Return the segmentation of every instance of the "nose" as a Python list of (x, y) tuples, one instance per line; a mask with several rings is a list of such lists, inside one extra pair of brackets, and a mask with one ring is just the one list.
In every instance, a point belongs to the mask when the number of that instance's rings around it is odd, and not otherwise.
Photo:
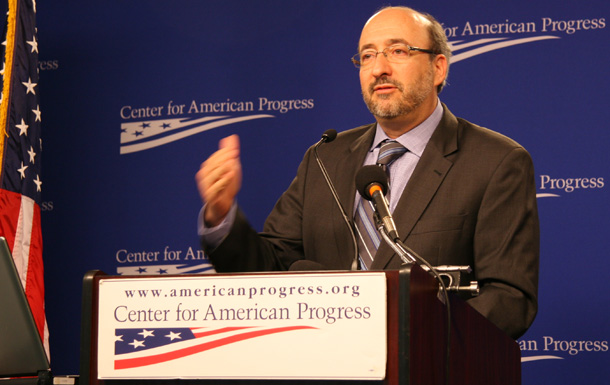
[(378, 52), (375, 61), (371, 70), (372, 75), (377, 78), (384, 76), (391, 76), (392, 68), (384, 52)]

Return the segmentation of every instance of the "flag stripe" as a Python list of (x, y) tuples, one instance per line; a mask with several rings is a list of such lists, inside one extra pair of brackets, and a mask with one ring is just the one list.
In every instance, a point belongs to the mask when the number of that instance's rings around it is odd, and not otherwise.
[(248, 332), (203, 343), (198, 345), (161, 354), (147, 356), (135, 358), (115, 360), (115, 369), (128, 369), (156, 364), (165, 362), (181, 358), (215, 348), (233, 343), (267, 335), (290, 331), (308, 329), (316, 329), (315, 327), (307, 326), (293, 326), (261, 330)]
[(0, 188), (0, 229), (2, 229), (0, 235), (4, 236), (11, 250), (12, 250), (15, 241), (15, 237), (21, 204), (21, 194), (6, 190)]
[(28, 198), (24, 198), (31, 206), (32, 214), (29, 241), (29, 246), (27, 275), (25, 288), (27, 298), (33, 313), (33, 316), (40, 334), (44, 341), (48, 341), (48, 334), (45, 316), (44, 297), (45, 288), (44, 287), (44, 270), (42, 257), (42, 239), (40, 217), (40, 207)]
[(20, 207), (17, 225), (16, 229), (14, 245), (12, 251), (13, 257), (16, 263), (20, 278), (27, 296), (27, 278), (30, 255), (30, 247), (33, 212), (33, 206), (34, 202), (30, 199), (26, 197), (22, 197), (20, 203)]

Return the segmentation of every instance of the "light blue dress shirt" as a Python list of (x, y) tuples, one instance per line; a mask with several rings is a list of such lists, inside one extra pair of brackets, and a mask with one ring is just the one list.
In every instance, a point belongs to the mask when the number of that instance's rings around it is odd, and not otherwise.
[[(394, 140), (400, 143), (408, 150), (405, 154), (398, 158), (389, 166), (390, 180), (390, 198), (389, 207), (391, 212), (393, 212), (405, 187), (411, 176), (429, 140), (442, 117), (443, 113), (443, 107), (439, 100), (433, 113), (422, 123)], [(375, 137), (371, 147), (365, 158), (364, 165), (372, 165), (376, 163), (380, 149), (381, 142), (389, 138), (383, 130), (381, 126), (377, 124)], [(354, 212), (360, 198), (358, 192), (355, 201)]]

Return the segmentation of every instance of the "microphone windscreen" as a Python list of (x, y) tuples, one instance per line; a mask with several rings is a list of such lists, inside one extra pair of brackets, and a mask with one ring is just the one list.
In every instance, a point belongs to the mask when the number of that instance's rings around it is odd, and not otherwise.
[(380, 167), (376, 165), (368, 165), (361, 168), (356, 175), (355, 182), (356, 180), (356, 187), (361, 196), (368, 200), (372, 200), (372, 196), (369, 194), (368, 189), (371, 184), (377, 184), (381, 186), (382, 191), (384, 195), (386, 194), (388, 185), (387, 180), (387, 175), (385, 171)]
[(309, 260), (297, 260), (289, 267), (289, 271), (312, 271), (329, 270), (322, 265), (322, 264)]
[(329, 129), (324, 132), (322, 136), (322, 139), (324, 139), (324, 142), (328, 143), (333, 141), (337, 136), (337, 131), (333, 129)]

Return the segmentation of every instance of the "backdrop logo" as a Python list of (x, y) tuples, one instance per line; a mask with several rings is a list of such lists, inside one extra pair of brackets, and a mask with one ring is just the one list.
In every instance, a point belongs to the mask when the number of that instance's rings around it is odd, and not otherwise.
[(537, 194), (537, 198), (556, 197), (561, 197), (560, 193), (572, 193), (579, 190), (596, 189), (604, 188), (605, 185), (603, 177), (593, 177), (571, 178), (560, 178), (552, 177), (549, 175), (539, 175), (539, 182), (540, 182), (538, 190), (542, 192)]
[(115, 255), (115, 260), (119, 265), (117, 268), (117, 274), (122, 275), (143, 275), (190, 274), (209, 273), (214, 271), (213, 267), (201, 249), (190, 247), (183, 250), (172, 248), (166, 246), (160, 250), (151, 249), (137, 250), (118, 249)]
[[(164, 105), (139, 107), (123, 106), (120, 111), (121, 119), (125, 121), (121, 124), (120, 153), (125, 154), (141, 151), (164, 145), (211, 129), (219, 127), (256, 119), (276, 117), (270, 113), (284, 114), (290, 111), (314, 108), (314, 99), (275, 100), (264, 97), (260, 97), (253, 101), (233, 101), (229, 99), (223, 102), (199, 102), (194, 100), (187, 104), (174, 104), (173, 100)], [(235, 113), (241, 114), (237, 117)]]
[[(557, 34), (571, 35), (577, 32), (600, 29), (604, 29), (606, 25), (605, 18), (598, 18), (571, 20), (555, 20), (544, 16), (541, 20), (521, 22), (514, 22), (507, 19), (502, 23), (485, 23), (477, 24), (466, 21), (464, 25), (447, 27), (443, 24), (444, 31), (452, 47), (453, 55), (450, 61), (453, 63), (488, 52), (516, 45), (524, 44), (543, 40), (556, 39), (560, 38)], [(530, 36), (521, 37), (526, 34)]]
[(546, 360), (564, 359), (568, 356), (575, 356), (584, 353), (603, 353), (608, 352), (608, 341), (588, 340), (559, 340), (551, 336), (544, 336), (539, 340), (522, 340), (518, 341), (522, 354), (522, 362)]

